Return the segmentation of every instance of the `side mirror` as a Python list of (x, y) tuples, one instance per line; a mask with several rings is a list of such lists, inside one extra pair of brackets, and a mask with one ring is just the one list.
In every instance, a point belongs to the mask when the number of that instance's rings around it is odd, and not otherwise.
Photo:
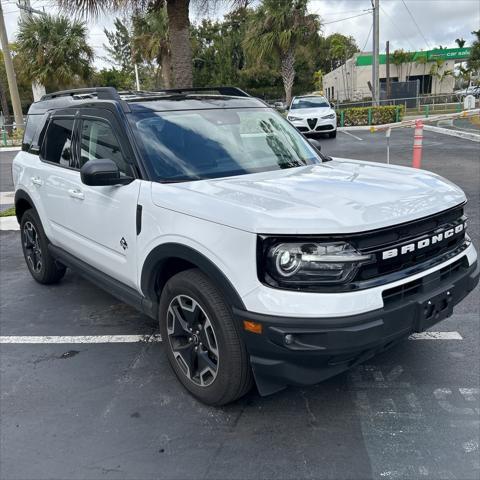
[(85, 185), (94, 186), (100, 186), (123, 185), (130, 183), (134, 180), (132, 177), (121, 177), (120, 172), (116, 163), (109, 159), (100, 159), (96, 160), (90, 160), (83, 165), (80, 170), (81, 180)]
[(337, 108), (336, 107), (335, 103), (331, 102), (330, 105), (331, 108), (333, 109)]

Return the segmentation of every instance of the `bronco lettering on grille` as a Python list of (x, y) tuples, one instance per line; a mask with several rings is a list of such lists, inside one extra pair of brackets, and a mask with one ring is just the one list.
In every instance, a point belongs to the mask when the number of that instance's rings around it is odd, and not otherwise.
[(385, 260), (409, 253), (441, 242), (461, 232), (466, 229), (466, 223), (464, 222), (454, 227), (452, 227), (436, 233), (426, 238), (403, 245), (399, 247), (393, 248), (382, 252), (382, 259)]

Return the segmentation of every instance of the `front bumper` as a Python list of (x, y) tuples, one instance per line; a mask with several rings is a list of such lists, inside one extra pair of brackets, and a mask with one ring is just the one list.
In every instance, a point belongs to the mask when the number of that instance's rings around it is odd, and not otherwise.
[(316, 120), (316, 122), (314, 123), (306, 118), (301, 120), (289, 121), (296, 129), (305, 134), (314, 134), (327, 133), (335, 131), (337, 127), (336, 121), (337, 122), (336, 118), (332, 119), (310, 118), (310, 120)]
[(240, 321), (247, 320), (261, 323), (263, 328), (262, 334), (243, 332), (259, 392), (264, 396), (283, 389), (288, 385), (310, 385), (320, 382), (372, 357), (413, 333), (423, 331), (452, 314), (454, 306), (470, 293), (479, 282), (480, 268), (478, 262), (469, 265), (465, 257), (457, 262), (423, 277), (418, 281), (385, 291), (384, 308), (356, 315), (328, 318), (298, 318), (263, 315), (234, 309), (234, 313)]

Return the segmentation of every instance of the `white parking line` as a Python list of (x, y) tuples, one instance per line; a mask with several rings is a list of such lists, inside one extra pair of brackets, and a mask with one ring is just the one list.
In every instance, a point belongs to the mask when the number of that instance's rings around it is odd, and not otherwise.
[(350, 136), (356, 139), (356, 140), (363, 141), (363, 139), (347, 131), (343, 130), (339, 130), (340, 132)]
[(79, 336), (0, 336), (0, 344), (68, 344), (105, 343), (137, 343), (141, 342), (146, 343), (156, 343), (161, 342), (161, 336), (158, 334), (154, 334), (150, 335), (101, 335)]
[[(124, 343), (158, 343), (162, 341), (160, 334), (154, 334), (150, 335), (101, 335), (79, 336), (0, 336), (0, 344), (87, 344)], [(462, 340), (463, 338), (457, 331), (447, 332), (434, 332), (430, 331), (426, 332), (413, 334), (409, 337), (409, 340)]]
[(442, 332), (426, 331), (428, 332), (417, 333), (410, 335), (409, 339), (412, 340), (462, 340), (463, 338), (458, 331), (454, 331)]

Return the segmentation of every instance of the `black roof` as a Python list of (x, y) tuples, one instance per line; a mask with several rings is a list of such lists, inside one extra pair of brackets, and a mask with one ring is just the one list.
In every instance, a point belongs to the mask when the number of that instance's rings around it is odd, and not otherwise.
[(60, 91), (44, 95), (39, 101), (32, 104), (29, 110), (29, 114), (42, 114), (51, 110), (62, 109), (84, 105), (94, 105), (100, 103), (116, 103), (126, 112), (138, 111), (188, 110), (212, 108), (228, 108), (263, 107), (267, 106), (262, 101), (252, 97), (242, 90), (236, 87), (210, 87), (179, 89), (169, 89), (154, 91), (118, 91), (112, 87), (96, 87), (92, 88), (75, 89)]

